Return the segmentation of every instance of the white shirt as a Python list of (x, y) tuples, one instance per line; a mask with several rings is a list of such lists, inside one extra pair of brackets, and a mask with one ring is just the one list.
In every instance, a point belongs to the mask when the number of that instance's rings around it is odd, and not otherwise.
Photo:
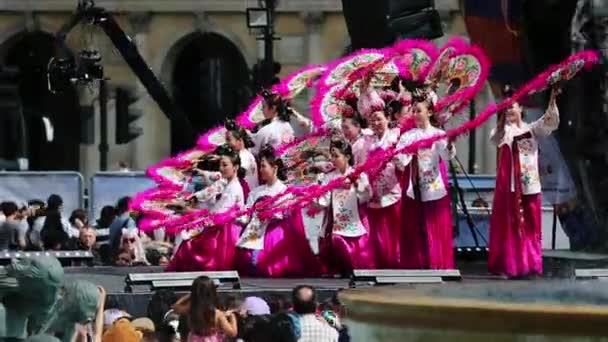
[[(249, 249), (259, 250), (263, 249), (264, 238), (266, 229), (268, 222), (260, 220), (255, 213), (250, 217), (245, 217), (238, 219), (243, 223), (247, 224), (237, 243), (238, 247)], [(271, 186), (264, 184), (252, 190), (249, 195), (246, 207), (249, 208), (253, 206), (259, 199), (265, 196), (275, 196), (285, 191), (287, 187), (284, 183), (277, 179)]]
[(244, 149), (239, 152), (239, 156), (241, 164), (241, 166), (246, 172), (245, 176), (245, 180), (248, 185), (250, 190), (257, 187), (259, 183), (258, 180), (258, 174), (257, 163), (255, 158), (251, 152), (247, 149)]
[[(401, 187), (398, 179), (395, 173), (395, 167), (393, 162), (388, 162), (385, 167), (371, 183), (373, 195), (369, 203), (369, 208), (384, 208), (394, 204), (401, 198)], [(381, 139), (374, 135), (370, 138), (372, 142), (370, 146), (370, 152), (371, 152), (379, 148), (386, 148), (391, 147), (399, 140), (400, 130), (398, 129), (387, 129)]]
[[(331, 206), (333, 218), (332, 233), (348, 237), (358, 237), (365, 234), (366, 230), (361, 221), (358, 208), (359, 203), (366, 203), (372, 196), (372, 189), (366, 174), (362, 173), (357, 181), (357, 186), (351, 184), (350, 189), (338, 188), (331, 191), (318, 198), (317, 202), (320, 206), (325, 207)], [(335, 179), (345, 175), (336, 170), (328, 174), (323, 178), (322, 183), (326, 184)], [(346, 169), (346, 175), (353, 172), (352, 166)]]
[(219, 213), (226, 212), (236, 206), (241, 209), (244, 204), (244, 196), (242, 187), (237, 177), (235, 177), (230, 181), (224, 178), (222, 178), (200, 191), (195, 193), (195, 195), (203, 207), (207, 208), (211, 213)]
[(298, 342), (338, 342), (339, 335), (337, 331), (326, 323), (320, 320), (313, 314), (306, 314), (300, 316), (301, 333), (300, 339), (299, 337)]
[[(437, 140), (430, 148), (425, 148), (417, 150), (418, 166), (418, 176), (421, 201), (426, 202), (440, 199), (447, 195), (447, 188), (440, 173), (440, 160), (448, 161), (455, 156), (455, 149), (448, 149), (448, 143), (446, 139)], [(430, 126), (426, 129), (418, 128), (414, 128), (404, 133), (397, 144), (397, 148), (401, 148), (420, 140), (446, 133), (443, 130)], [(412, 161), (412, 154), (399, 154), (393, 159), (398, 168), (402, 170)], [(411, 198), (415, 198), (413, 186), (410, 177), (406, 194)]]
[[(523, 122), (519, 125), (511, 124), (505, 124), (504, 134), (501, 139), (495, 135), (496, 129), (491, 130), (490, 140), (499, 147), (506, 145), (511, 149), (514, 139), (517, 137), (530, 132), (532, 137), (519, 140), (517, 142), (519, 153), (519, 161), (520, 165), (522, 193), (526, 195), (533, 194), (537, 194), (541, 192), (541, 187), (538, 163), (538, 144), (536, 138), (549, 135), (559, 127), (559, 111), (557, 106), (550, 106), (542, 117), (530, 124)], [(514, 172), (512, 168), (511, 173), (511, 191), (515, 192)]]
[(295, 133), (293, 128), (289, 122), (285, 122), (276, 117), (275, 117), (272, 122), (260, 129), (253, 137), (255, 144), (253, 151), (256, 155), (264, 145), (270, 144), (275, 149), (284, 144), (293, 141), (295, 137)]

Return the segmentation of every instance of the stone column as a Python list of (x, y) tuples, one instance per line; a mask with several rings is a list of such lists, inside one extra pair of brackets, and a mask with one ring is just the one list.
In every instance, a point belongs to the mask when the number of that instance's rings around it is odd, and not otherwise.
[(321, 26), (323, 22), (324, 18), (323, 13), (315, 11), (316, 12), (303, 12), (301, 15), (306, 23), (307, 29), (306, 44), (308, 64), (315, 64), (323, 62), (323, 58), (321, 34)]

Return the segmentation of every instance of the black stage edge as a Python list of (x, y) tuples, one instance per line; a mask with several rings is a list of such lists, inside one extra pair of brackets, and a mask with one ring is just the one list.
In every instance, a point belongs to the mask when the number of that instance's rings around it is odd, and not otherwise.
[[(71, 267), (65, 269), (67, 279), (78, 279), (90, 281), (105, 288), (109, 295), (108, 304), (112, 306), (124, 309), (136, 317), (145, 316), (151, 293), (145, 288), (134, 288), (132, 293), (124, 293), (126, 275), (130, 273), (150, 273), (163, 272), (163, 267)], [(332, 297), (338, 290), (349, 287), (349, 279), (341, 278), (241, 278), (241, 290), (221, 289), (221, 296), (232, 295), (236, 294), (242, 297), (253, 296), (266, 297), (272, 295), (279, 295), (289, 298), (291, 291), (296, 285), (309, 284), (317, 288), (320, 301)], [(557, 280), (562, 279), (574, 279), (574, 270), (586, 268), (608, 268), (608, 254), (596, 254), (563, 250), (545, 250), (544, 257), (545, 278)], [(462, 273), (464, 282), (498, 282), (501, 278), (490, 276), (487, 272), (485, 254), (476, 257), (470, 255), (465, 257), (461, 256), (457, 257), (457, 267)]]

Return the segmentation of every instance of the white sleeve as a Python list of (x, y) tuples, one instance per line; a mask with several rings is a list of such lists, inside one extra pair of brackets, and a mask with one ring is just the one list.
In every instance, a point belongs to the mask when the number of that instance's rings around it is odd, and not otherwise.
[[(328, 191), (313, 201), (319, 206), (325, 208), (329, 207), (331, 203), (331, 191)], [(327, 184), (329, 180), (327, 178), (320, 175), (320, 182), (323, 186)]]
[(434, 147), (441, 159), (445, 160), (443, 161), (448, 161), (454, 158), (456, 154), (456, 152), (455, 148), (453, 144), (451, 146), (453, 147), (449, 148), (448, 147), (448, 143), (446, 139), (442, 139), (434, 143)]
[(373, 193), (371, 185), (367, 176), (365, 173), (362, 173), (357, 181), (357, 186), (356, 190), (357, 196), (359, 203), (365, 203), (369, 201), (372, 197)]
[(227, 181), (223, 179), (220, 179), (202, 190), (195, 193), (195, 197), (201, 202), (205, 202), (209, 204), (215, 204), (217, 200), (217, 196), (221, 194), (227, 184)]
[[(393, 158), (393, 162), (399, 170), (403, 170), (411, 162), (412, 158), (412, 154), (399, 153)], [(406, 132), (401, 137), (397, 145), (397, 149), (400, 149), (411, 144), (414, 140), (413, 135)]]
[(549, 106), (543, 116), (534, 122), (529, 125), (530, 129), (536, 137), (547, 136), (551, 134), (555, 130), (558, 128), (560, 120), (559, 119), (559, 111), (557, 105), (554, 104)]

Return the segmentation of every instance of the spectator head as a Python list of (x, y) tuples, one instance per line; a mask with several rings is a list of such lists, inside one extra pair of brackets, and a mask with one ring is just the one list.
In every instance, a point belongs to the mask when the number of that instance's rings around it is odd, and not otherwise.
[(246, 311), (247, 315), (270, 315), (270, 309), (267, 303), (261, 297), (250, 296), (245, 299), (241, 308)]
[(302, 315), (307, 314), (315, 313), (316, 309), (316, 297), (315, 290), (312, 286), (306, 285), (300, 285), (293, 289), (292, 296), (293, 306), (295, 312)]
[(131, 200), (131, 198), (127, 196), (119, 199), (116, 205), (116, 213), (117, 215), (121, 215), (129, 210), (129, 203)]
[(115, 265), (118, 266), (129, 266), (131, 265), (133, 261), (133, 257), (131, 253), (128, 250), (120, 249), (116, 257)]
[(82, 247), (87, 249), (88, 250), (93, 249), (96, 243), (96, 232), (93, 228), (89, 226), (86, 226), (81, 229), (80, 230), (79, 237), (80, 243)]
[(274, 317), (270, 323), (271, 338), (270, 340), (278, 342), (297, 342), (300, 337), (301, 333), (301, 328), (295, 324), (298, 320), (294, 317), (295, 315), (288, 313), (280, 313)]
[(289, 310), (291, 306), (291, 304), (288, 299), (284, 296), (279, 294), (272, 294), (267, 297), (267, 302), (269, 306), (271, 314), (275, 314), (281, 312)]
[(63, 200), (60, 196), (56, 194), (53, 194), (48, 197), (47, 202), (47, 210), (50, 211), (56, 211), (60, 212), (63, 208)]
[(147, 312), (147, 316), (154, 322), (155, 326), (160, 327), (165, 319), (168, 313), (171, 309), (171, 305), (177, 301), (178, 297), (173, 291), (169, 290), (160, 290), (155, 292), (152, 296), (148, 305)]
[(237, 311), (241, 309), (243, 302), (242, 297), (238, 295), (227, 295), (224, 300), (223, 303), (223, 309), (226, 310), (235, 310)]
[(105, 228), (109, 227), (111, 223), (112, 223), (116, 216), (116, 209), (112, 206), (104, 206), (101, 210), (99, 219), (97, 221), (99, 228)]
[(76, 228), (80, 229), (87, 225), (88, 225), (88, 219), (87, 212), (83, 209), (75, 209), (71, 214), (71, 215), (69, 219), (70, 224)]
[(142, 338), (142, 333), (136, 330), (129, 320), (125, 319), (121, 319), (116, 322), (103, 334), (102, 341), (105, 342), (140, 342)]
[(206, 276), (200, 276), (194, 280), (191, 287), (190, 300), (190, 310), (189, 314), (190, 326), (191, 331), (199, 335), (205, 336), (210, 334), (215, 327), (215, 311), (218, 305), (216, 286), (212, 279)]
[(10, 218), (17, 214), (18, 210), (18, 205), (14, 202), (3, 202), (1, 203), (0, 204), (0, 209), (6, 218)]
[(165, 266), (169, 264), (169, 259), (167, 256), (157, 249), (147, 249), (146, 252), (146, 257), (150, 264), (154, 266)]

